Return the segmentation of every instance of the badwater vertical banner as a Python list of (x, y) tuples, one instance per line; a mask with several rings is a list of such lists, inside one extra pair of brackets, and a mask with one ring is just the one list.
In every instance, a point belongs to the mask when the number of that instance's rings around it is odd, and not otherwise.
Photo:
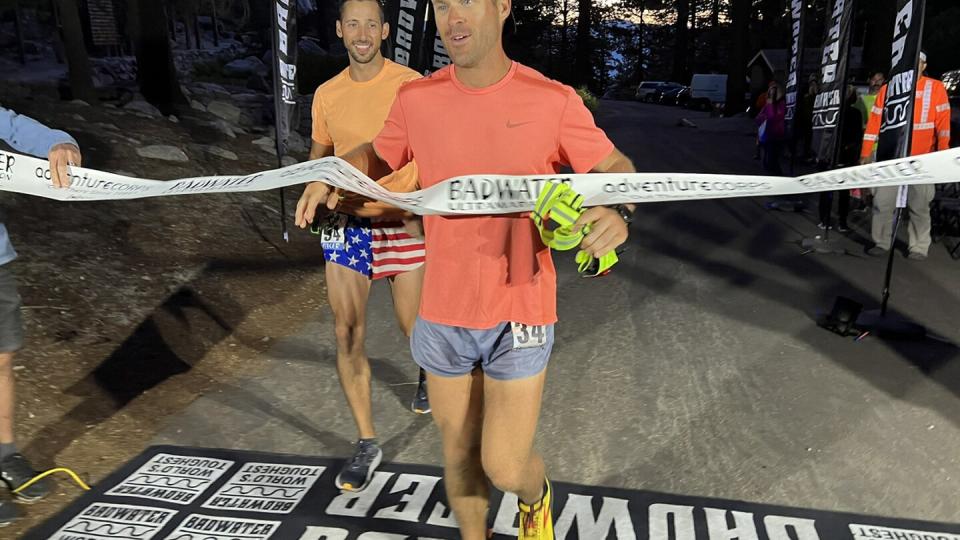
[(845, 100), (850, 38), (852, 29), (854, 0), (829, 0), (820, 74), (821, 89), (815, 99), (813, 114), (813, 142), (817, 155), (818, 162), (831, 166), (835, 164), (839, 141), (841, 112)]
[(918, 69), (925, 0), (897, 0), (897, 13), (894, 26), (890, 80), (887, 86), (877, 151), (877, 162), (909, 156), (916, 87), (920, 74)]
[(291, 131), (300, 120), (296, 108), (297, 103), (296, 98), (297, 52), (296, 13), (296, 0), (274, 0), (273, 58), (274, 92), (276, 124), (276, 140), (278, 156), (282, 157), (286, 152), (286, 143)]
[(431, 3), (428, 13), (424, 37), (427, 42), (424, 48), (425, 52), (423, 65), (421, 71), (425, 75), (438, 70), (450, 64), (451, 60), (442, 40), (442, 37), (437, 29), (434, 11)]
[(430, 41), (425, 34), (425, 26), (430, 0), (390, 0), (387, 4), (387, 19), (391, 26), (391, 32), (392, 52), (387, 56), (395, 62), (409, 67), (419, 72), (423, 72), (424, 50), (425, 43)]
[(798, 101), (802, 67), (803, 41), (804, 24), (805, 20), (804, 13), (804, 0), (790, 0), (791, 26), (791, 41), (789, 71), (786, 86), (786, 127), (788, 136), (793, 139), (795, 118)]

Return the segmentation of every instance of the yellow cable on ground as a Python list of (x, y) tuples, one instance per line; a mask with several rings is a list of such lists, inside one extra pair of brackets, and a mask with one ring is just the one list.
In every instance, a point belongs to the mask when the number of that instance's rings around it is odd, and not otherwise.
[[(545, 245), (553, 249), (564, 251), (577, 247), (590, 230), (589, 226), (584, 226), (580, 231), (574, 231), (574, 225), (583, 213), (583, 197), (566, 184), (549, 182), (541, 190), (531, 217), (539, 230), (541, 238)], [(584, 276), (591, 277), (605, 274), (619, 261), (615, 250), (602, 256), (599, 261), (582, 249), (575, 255), (579, 273)]]
[(68, 468), (62, 467), (51, 469), (39, 474), (12, 491), (15, 495), (16, 494), (29, 487), (40, 480), (55, 473), (62, 472), (67, 474), (84, 490), (89, 490), (91, 489), (75, 472)]

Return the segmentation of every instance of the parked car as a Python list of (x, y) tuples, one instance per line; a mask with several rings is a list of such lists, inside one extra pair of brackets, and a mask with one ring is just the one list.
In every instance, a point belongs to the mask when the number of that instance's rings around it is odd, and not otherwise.
[(631, 100), (635, 99), (637, 88), (632, 86), (614, 86), (607, 90), (603, 95), (603, 99), (622, 100)]
[(648, 101), (648, 96), (655, 91), (659, 89), (660, 85), (665, 84), (663, 81), (645, 81), (638, 86), (635, 94), (635, 98), (640, 101)]
[(683, 86), (677, 83), (669, 82), (662, 83), (653, 91), (647, 94), (645, 101), (652, 103), (662, 103), (663, 96), (675, 90), (680, 90)]
[(684, 86), (678, 83), (657, 81), (655, 82), (649, 82), (641, 83), (637, 91), (637, 99), (644, 102), (659, 103), (661, 97), (666, 92)]
[(660, 98), (659, 103), (666, 105), (681, 105), (681, 98), (685, 102), (689, 97), (689, 87), (681, 86), (663, 92)]
[(710, 110), (724, 106), (726, 99), (727, 74), (694, 74), (691, 81), (691, 92), (688, 104), (688, 107), (693, 109)]

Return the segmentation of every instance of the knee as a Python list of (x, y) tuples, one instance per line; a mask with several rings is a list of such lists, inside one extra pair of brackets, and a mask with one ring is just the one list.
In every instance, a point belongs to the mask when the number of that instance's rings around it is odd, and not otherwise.
[(494, 460), (484, 455), (483, 462), (483, 468), (486, 475), (492, 484), (501, 491), (515, 493), (523, 489), (526, 479), (526, 473), (521, 464), (507, 460), (501, 459)]
[(335, 333), (338, 347), (345, 351), (352, 350), (363, 343), (365, 330), (363, 325), (354, 320), (343, 321), (337, 320), (335, 327)]
[(7, 373), (12, 371), (13, 363), (14, 353), (10, 352), (6, 352), (4, 353), (0, 353), (0, 375), (3, 375)]

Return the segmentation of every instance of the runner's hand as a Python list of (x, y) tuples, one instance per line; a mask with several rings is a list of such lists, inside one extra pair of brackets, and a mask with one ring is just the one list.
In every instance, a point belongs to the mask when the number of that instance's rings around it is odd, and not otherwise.
[(337, 207), (340, 199), (339, 193), (329, 185), (322, 182), (311, 182), (305, 189), (298, 202), (295, 215), (295, 225), (301, 228), (306, 228), (312, 223), (316, 215), (317, 209), (320, 205), (325, 205), (328, 209), (333, 210)]
[(70, 186), (71, 182), (71, 176), (67, 166), (81, 166), (82, 158), (79, 148), (72, 143), (62, 143), (52, 146), (48, 154), (48, 158), (51, 176), (54, 187), (59, 188), (66, 188)]
[(624, 220), (617, 211), (606, 207), (594, 207), (585, 211), (574, 225), (574, 230), (579, 231), (585, 224), (590, 224), (590, 233), (584, 237), (580, 247), (593, 257), (599, 258), (613, 251), (625, 242), (628, 236), (628, 227)]

